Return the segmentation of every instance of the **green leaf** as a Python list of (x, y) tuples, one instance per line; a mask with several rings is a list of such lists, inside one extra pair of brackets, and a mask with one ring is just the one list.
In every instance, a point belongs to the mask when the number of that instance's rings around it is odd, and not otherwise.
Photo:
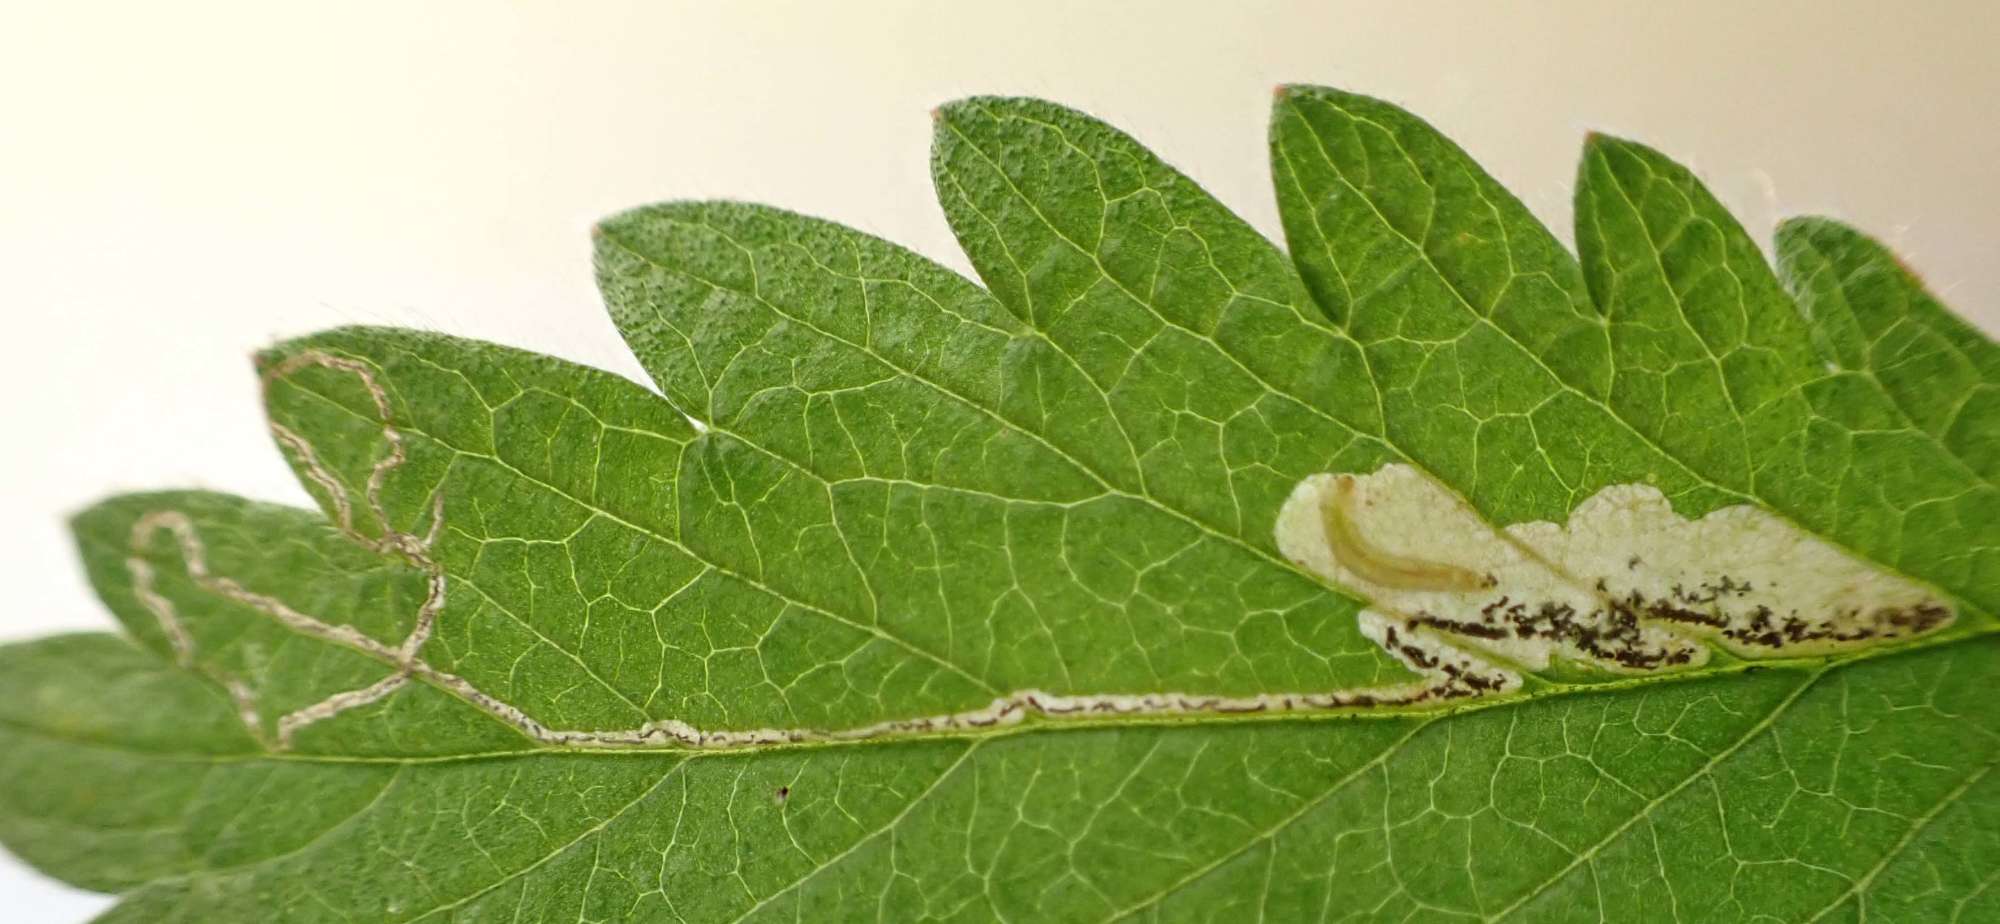
[(273, 433), (320, 513), (189, 491), (118, 496), (76, 517), (90, 580), (127, 631), (0, 646), (0, 841), (52, 876), (124, 896), (111, 921), (998, 919), (1680, 920), (1978, 919), (2000, 913), (1986, 886), (2000, 857), (2000, 706), (1992, 698), (2000, 585), (2000, 352), (1869, 239), (1819, 218), (1782, 227), (1777, 272), (1693, 176), (1650, 148), (1593, 137), (1578, 181), (1578, 261), (1464, 153), (1416, 118), (1382, 102), (1319, 88), (1286, 88), (1273, 112), (1272, 159), (1289, 256), (1129, 136), (1044, 101), (976, 98), (939, 109), (933, 173), (945, 212), (986, 288), (903, 249), (840, 226), (756, 205), (676, 202), (615, 215), (596, 229), (597, 274), (614, 321), (661, 391), (521, 350), (412, 331), (347, 328), (277, 345), (257, 359)]
[(1804, 218), (1787, 222), (1778, 229), (1779, 267), (1813, 330), (1821, 354), (1841, 372), (1869, 381), (1895, 405), (1900, 427), (1920, 429), (1956, 461), (1990, 483), (2000, 478), (2000, 381), (2000, 347), (1945, 309), (1889, 251), (1852, 229), (1824, 219)]

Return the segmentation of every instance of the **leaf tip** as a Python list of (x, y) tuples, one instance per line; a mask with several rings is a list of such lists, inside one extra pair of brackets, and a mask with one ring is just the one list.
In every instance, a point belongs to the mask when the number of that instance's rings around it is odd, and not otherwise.
[(1621, 137), (1603, 131), (1592, 129), (1585, 133), (1583, 145), (1586, 156), (1627, 149), (1633, 146), (1633, 143)]
[(979, 104), (984, 100), (991, 100), (993, 97), (980, 97), (974, 96), (949, 100), (932, 107), (930, 111), (931, 119), (935, 125), (941, 126), (952, 121)]
[(1274, 102), (1278, 105), (1293, 104), (1305, 98), (1327, 91), (1327, 88), (1302, 83), (1282, 82), (1275, 85), (1273, 91)]
[(1781, 254), (1789, 254), (1805, 247), (1829, 253), (1842, 253), (1849, 261), (1870, 261), (1889, 264), (1913, 286), (1927, 289), (1929, 285), (1922, 273), (1889, 243), (1839, 219), (1821, 215), (1800, 215), (1787, 218), (1780, 222), (1774, 232), (1774, 239)]
[(929, 110), (932, 124), (932, 141), (931, 145), (934, 171), (938, 168), (942, 152), (951, 144), (954, 133), (954, 123), (963, 123), (962, 113), (976, 102), (977, 97), (967, 97), (947, 101), (934, 106)]
[(590, 230), (590, 239), (594, 250), (601, 252), (607, 248), (619, 246), (637, 231), (647, 226), (648, 222), (656, 222), (677, 212), (695, 210), (700, 207), (697, 203), (663, 202), (626, 209), (604, 217), (592, 223)]
[(1596, 130), (1586, 132), (1584, 146), (1584, 160), (1614, 156), (1638, 162), (1651, 171), (1673, 174), (1691, 174), (1686, 167), (1656, 148), (1638, 141)]
[(1826, 216), (1814, 215), (1796, 215), (1781, 219), (1775, 228), (1774, 235), (1781, 245), (1794, 240), (1802, 241), (1829, 236), (1858, 236), (1857, 230), (1838, 220)]

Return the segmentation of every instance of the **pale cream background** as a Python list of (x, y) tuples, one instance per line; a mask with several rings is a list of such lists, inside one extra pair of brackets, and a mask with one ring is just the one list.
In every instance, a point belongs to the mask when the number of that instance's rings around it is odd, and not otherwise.
[[(263, 432), (246, 354), (271, 339), (347, 322), (410, 324), (527, 346), (638, 375), (598, 304), (590, 279), (586, 228), (597, 216), (654, 199), (721, 196), (759, 200), (843, 220), (963, 268), (933, 199), (926, 165), (930, 106), (961, 94), (1039, 94), (1093, 111), (1138, 135), (1271, 235), (1277, 232), (1263, 141), (1270, 88), (1280, 81), (1328, 83), (1402, 102), (1453, 135), (1567, 239), (1574, 157), (1589, 128), (1640, 138), (1696, 166), (1760, 239), (1779, 215), (1825, 211), (1892, 240), (1961, 311), (2000, 329), (2000, 265), (1992, 257), (2000, 222), (1999, 5), (1987, 2), (1441, 4), (918, 2), (797, 4), (489, 3), (181, 3), (21, 3), (0, 13), (0, 296), (6, 357), (0, 372), (7, 449), (0, 459), (0, 557), (9, 607), (0, 612), (0, 640), (110, 625), (74, 567), (61, 517), (111, 490), (199, 485), (281, 500), (304, 499)], [(103, 904), (3, 861), (0, 902), (12, 920), (78, 920)]]

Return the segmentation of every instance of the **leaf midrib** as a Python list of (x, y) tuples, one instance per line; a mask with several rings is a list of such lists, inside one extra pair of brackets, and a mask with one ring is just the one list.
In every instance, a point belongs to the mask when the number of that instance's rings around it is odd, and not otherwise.
[[(1482, 916), (1488, 922), (1506, 920), (1643, 821), (1648, 821), (1659, 807), (1700, 780), (1711, 777), (1715, 769), (1768, 731), (1795, 705), (1838, 670), (1838, 664), (1825, 664), (1802, 674), (1788, 692), (1751, 725), (1668, 788), (1636, 810), (1625, 821), (1574, 854), (1570, 862), (1496, 912)], [(1126, 919), (1191, 885), (1290, 827), (1364, 774), (1392, 759), (1416, 736), (1450, 714), (1409, 715), (1411, 728), (1369, 759), (1235, 847), (1228, 848), (1151, 895), (1114, 911), (1107, 920)], [(700, 758), (731, 756), (726, 752), (683, 752), (664, 755), (647, 750), (656, 760), (666, 755), (674, 760), (645, 789), (606, 817), (548, 853), (447, 904), (423, 910), (411, 919), (425, 919), (471, 902), (558, 859), (599, 835), (657, 793), (666, 783)], [(987, 741), (1010, 735), (965, 737), (961, 753), (889, 819), (825, 860), (813, 859), (813, 868), (760, 899), (738, 922), (830, 869), (891, 831), (947, 783)], [(1911, 823), (1904, 835), (1849, 889), (1824, 908), (1831, 909), (1858, 893), (1915, 841), (1917, 835), (1991, 771), (1992, 761), (1979, 767)], [(221, 873), (233, 876), (310, 850), (326, 836), (324, 832), (311, 841), (282, 853), (219, 870), (202, 870), (149, 881), (142, 889), (164, 882), (196, 881)], [(367, 813), (395, 783), (403, 767), (443, 761), (439, 759), (396, 760), (397, 773), (366, 806), (332, 825), (338, 829)], [(478, 757), (547, 758), (575, 755), (576, 751), (528, 751)], [(354, 762), (344, 758), (318, 756), (291, 760), (335, 764)], [(228, 755), (191, 755), (192, 761), (233, 762)], [(1017, 734), (1062, 730), (1059, 725), (1022, 728)], [(57, 738), (46, 729), (26, 728), (32, 734)], [(250, 759), (275, 763), (281, 759), (258, 754)], [(142, 749), (129, 749), (148, 758), (161, 756)], [(90, 742), (91, 746), (120, 749), (117, 744)], [(0, 726), (20, 727), (17, 721), (0, 719)], [(443, 760), (464, 760), (473, 756), (465, 755)], [(605, 756), (633, 752), (597, 752)]]
[[(1996, 629), (1985, 628), (1941, 638), (1930, 636), (1866, 648), (1835, 657), (1809, 657), (1738, 663), (1698, 672), (1684, 671), (1660, 676), (1640, 675), (1587, 684), (1553, 684), (1526, 692), (1473, 698), (1436, 706), (1385, 708), (1371, 710), (1249, 714), (1129, 715), (1075, 719), (1032, 718), (1019, 724), (918, 735), (899, 734), (849, 740), (812, 740), (720, 749), (667, 745), (626, 747), (534, 744), (528, 747), (427, 755), (360, 755), (323, 752), (234, 751), (210, 753), (161, 751), (110, 740), (73, 735), (13, 718), (0, 717), (0, 730), (76, 746), (180, 763), (261, 763), (389, 765), (431, 764), (560, 756), (578, 756), (637, 759), (671, 754), (692, 759), (962, 740), (969, 741), (1123, 728), (1223, 728), (1240, 725), (1421, 720), (1428, 722), (1559, 698), (1625, 695), (1664, 685), (1713, 681), (1752, 673), (1793, 672), (1809, 678), (1878, 659), (1971, 644), (2000, 634)], [(449, 694), (450, 689), (426, 684)], [(424, 682), (421, 672), (412, 678)]]

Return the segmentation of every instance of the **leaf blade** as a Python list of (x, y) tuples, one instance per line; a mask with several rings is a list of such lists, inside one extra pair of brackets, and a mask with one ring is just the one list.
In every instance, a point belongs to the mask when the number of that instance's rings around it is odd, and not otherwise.
[[(1993, 392), (2000, 387), (2000, 345), (1947, 310), (1889, 250), (1855, 230), (1826, 219), (1801, 218), (1784, 222), (1778, 230), (1779, 271), (1811, 323), (1823, 355), (1844, 369), (1871, 374), (1910, 421), (1942, 442), (1955, 457), (1991, 483), (1999, 475), (1994, 467), (2000, 448), (1981, 440), (1992, 432)], [(1943, 396), (1962, 394), (1955, 404)]]
[[(752, 205), (671, 202), (609, 218), (595, 232), (599, 278), (614, 320), (666, 398), (603, 373), (495, 345), (406, 331), (345, 329), (279, 345), (259, 358), (274, 435), (326, 517), (193, 491), (116, 498), (77, 520), (92, 581), (142, 647), (99, 638), (0, 647), (0, 768), (30, 785), (0, 796), (0, 841), (59, 876), (128, 894), (112, 919), (487, 919), (997, 917), (1020, 919), (1453, 916), (1490, 920), (1806, 918), (1887, 908), (1934, 916), (1978, 902), (1986, 873), (1955, 850), (1993, 811), (2000, 714), (1984, 691), (2000, 660), (1988, 613), (1950, 609), (1753, 507), (1770, 459), (1740, 437), (1807, 402), (1880, 410), (1976, 478), (1983, 449), (1922, 393), (1920, 359), (1951, 354), (1959, 385), (1992, 384), (1991, 348), (1873, 250), (1819, 224), (1780, 233), (1803, 321), (1752, 244), (1685, 171), (1637, 144), (1594, 140), (1580, 185), (1581, 265), (1463, 152), (1407, 112), (1349, 93), (1292, 87), (1278, 101), (1271, 141), (1291, 259), (1134, 139), (1088, 116), (1042, 101), (976, 97), (939, 110), (933, 172), (947, 216), (992, 294), (896, 246), (833, 224)], [(1739, 566), (1673, 550), (1748, 536), (1789, 550), (1793, 567), (1883, 604), (1874, 622), (1734, 623), (1739, 581), (1622, 597), (1628, 582)], [(1698, 372), (1685, 389), (1738, 426), (1690, 432), (1634, 403), (1634, 369), (1657, 354)], [(1678, 675), (1628, 676), (1578, 653), (1666, 624), (1711, 659)], [(1916, 550), (1916, 571), (1977, 589), (1984, 559), (1939, 547)], [(1501, 694), (1440, 706), (1444, 692), (1490, 655), (1505, 667)], [(1514, 592), (1551, 595), (1510, 650), (1500, 611)], [(1666, 538), (1629, 561), (1605, 508)], [(1823, 359), (1876, 390), (1873, 405), (1819, 384)], [(1950, 536), (1982, 538), (1974, 490)], [(1427, 534), (1385, 520), (1458, 524)]]
[[(884, 446), (853, 454), (860, 466), (828, 461), (804, 449), (789, 427), (723, 413), (709, 420), (712, 439), (741, 441), (786, 458), (819, 480), (850, 519), (835, 519), (852, 557), (869, 562), (866, 582), (881, 613), (941, 607), (954, 630), (976, 640), (982, 613), (1002, 613), (1008, 620), (986, 627), (995, 646), (1010, 632), (1049, 640), (1052, 657), (1025, 658), (993, 683), (999, 690), (1043, 689), (1058, 693), (1117, 693), (1169, 689), (1195, 694), (1324, 689), (1397, 682), (1410, 676), (1353, 629), (1354, 602), (1335, 597), (1301, 610), (1295, 601), (1326, 596), (1268, 551), (1269, 537), (1254, 540), (1148, 489), (1115, 466), (1128, 456), (1103, 437), (1127, 426), (1062, 351), (1003, 314), (967, 283), (903, 250), (827, 222), (740, 205), (671, 204), (621, 216), (601, 228), (600, 274), (622, 332), (664, 385), (669, 357), (649, 345), (688, 341), (709, 367), (747, 348), (714, 345), (691, 333), (720, 310), (790, 320), (810, 309), (786, 298), (810, 291), (856, 319), (856, 329), (840, 339), (818, 329), (788, 328), (759, 338), (759, 348), (782, 359), (761, 370), (739, 373), (745, 392), (837, 393), (858, 387), (846, 375), (848, 356), (878, 364), (859, 374), (868, 389), (885, 383), (917, 389), (913, 413), (925, 422), (946, 415), (953, 431), (984, 447), (1015, 437), (1048, 453), (1020, 459), (1023, 477), (1046, 483), (1036, 491), (1009, 491), (941, 464), (917, 472), (900, 461), (909, 456), (948, 458), (927, 446), (922, 429), (862, 403), (828, 403), (850, 432), (868, 421)], [(902, 532), (936, 536), (934, 549), (919, 548), (877, 565), (881, 534), (855, 526), (857, 508), (899, 505), (910, 494), (922, 499), (921, 515), (888, 519)], [(1241, 620), (1244, 609), (1301, 641), (1290, 653), (1268, 658), (1210, 643)], [(736, 277), (758, 279), (763, 288), (712, 286), (725, 273), (689, 271), (691, 246), (671, 243), (677, 233), (725, 240), (712, 250), (752, 256)], [(959, 378), (940, 376), (930, 348), (950, 334), (911, 335), (895, 328), (961, 330), (944, 305), (983, 304), (972, 342), (946, 339)], [(967, 577), (939, 577), (931, 599), (895, 594), (932, 570), (1007, 574), (1013, 583), (1000, 595)], [(839, 288), (822, 278), (843, 253), (892, 281)], [(1154, 601), (1238, 597), (1240, 607), (1225, 613), (1182, 608), (1175, 619)], [(936, 294), (897, 305), (904, 278), (924, 279)], [(985, 566), (967, 565), (969, 545), (1013, 550)], [(821, 380), (800, 384), (795, 356), (819, 359)], [(1089, 411), (1082, 428), (1047, 427), (1077, 404)], [(783, 420), (808, 414), (813, 397), (787, 400)], [(1074, 486), (1057, 507), (1045, 501), (1048, 483)], [(1050, 408), (1025, 408), (1027, 399), (1064, 395)], [(997, 601), (960, 616), (954, 602)], [(1027, 605), (1026, 619), (1001, 607), (1012, 598)], [(1043, 613), (1074, 614), (1053, 625), (1041, 621)]]
[[(1578, 187), (1579, 243), (1596, 296), (1612, 318), (1619, 372), (1610, 402), (1617, 412), (1694, 467), (1812, 529), (1891, 567), (1935, 583), (1990, 614), (2000, 601), (1990, 583), (1976, 579), (1996, 540), (1985, 514), (2000, 511), (2000, 487), (1974, 472), (1902, 413), (1885, 389), (1868, 377), (1826, 373), (1798, 310), (1748, 235), (1690, 172), (1645, 146), (1599, 136), (1590, 143)], [(1692, 375), (1662, 368), (1661, 358), (1703, 356)], [(1651, 342), (1668, 330), (1693, 339), (1676, 345)]]
[[(1019, 732), (980, 741), (870, 745), (734, 755), (613, 757), (534, 752), (477, 761), (405, 761), (395, 790), (312, 848), (356, 859), (317, 858), (395, 896), (417, 894), (408, 875), (383, 880), (363, 854), (413, 808), (459, 790), (475, 800), (418, 839), (418, 855), (465, 842), (465, 818), (507, 869), (457, 863), (448, 893), (383, 914), (385, 919), (531, 908), (664, 913), (670, 896), (690, 916), (782, 915), (807, 906), (836, 917), (873, 908), (881, 889), (903, 876), (929, 884), (910, 907), (961, 907), (982, 892), (980, 873), (1007, 884), (996, 911), (1085, 921), (1158, 903), (1166, 917), (1211, 907), (1231, 890), (1273, 910), (1335, 903), (1394, 911), (1427, 905), (1506, 919), (1539, 919), (1558, 910), (1595, 916), (1593, 880), (1652, 867), (1664, 880), (1605, 893), (1608, 901), (1645, 901), (1646, 889), (1671, 889), (1687, 914), (1764, 913), (1788, 919), (1855, 895), (1890, 896), (1899, 885), (1868, 870), (1895, 865), (1928, 823), (1982, 784), (1995, 756), (2000, 717), (1982, 690), (2000, 652), (1984, 642), (1874, 659), (1833, 670), (1782, 668), (1757, 676), (1650, 685), (1640, 690), (1562, 696), (1451, 717)], [(151, 919), (222, 920), (310, 886), (289, 854), (212, 880), (196, 895), (167, 880), (136, 893), (124, 913)], [(822, 799), (842, 790), (837, 765), (865, 780), (855, 762), (908, 773), (837, 839), (821, 843), (810, 861), (779, 847), (815, 828), (776, 821), (783, 812), (829, 812)], [(699, 887), (645, 893), (619, 884), (652, 880), (640, 841), (676, 830), (689, 865), (660, 883), (710, 883), (707, 862), (750, 863), (751, 895)], [(1716, 856), (1816, 863), (1841, 872), (1796, 888), (1753, 890), (1703, 870)], [(538, 791), (555, 803), (607, 786), (600, 809), (563, 822), (541, 814), (549, 838), (516, 820), (512, 837), (488, 807)], [(1910, 778), (1908, 745), (1951, 728), (1978, 732)], [(1808, 787), (1788, 809), (1810, 824), (1767, 830), (1788, 765)], [(1869, 812), (1841, 838), (1814, 834), (1837, 822), (1843, 799)], [(1595, 794), (1597, 812), (1549, 801), (1548, 790)], [(310, 774), (351, 774), (353, 762), (305, 757)], [(1086, 788), (1073, 794), (1038, 783), (1061, 767)], [(1051, 863), (1091, 882), (1050, 890)], [(1036, 844), (1064, 831), (1078, 848), (1051, 854)], [(1350, 840), (1328, 880), (1326, 845), (1338, 837)], [(1466, 791), (1437, 785), (1491, 776), (1495, 785)], [(947, 872), (977, 843), (971, 877)], [(229, 704), (211, 698), (213, 720), (227, 727)], [(764, 821), (733, 831), (726, 812)], [(1904, 782), (1891, 791), (1875, 785), (1885, 771)], [(707, 837), (736, 844), (714, 857)], [(1775, 904), (1731, 906), (1767, 893)], [(1259, 889), (1273, 863), (1285, 874)], [(1914, 724), (1870, 718), (1922, 715)], [(1394, 879), (1368, 867), (1393, 862)]]
[[(1494, 522), (1559, 521), (1582, 500), (1608, 484), (1655, 484), (1689, 516), (1715, 509), (1741, 498), (1688, 470), (1603, 409), (1600, 398), (1610, 387), (1609, 343), (1574, 262), (1528, 212), (1463, 153), (1420, 119), (1378, 101), (1325, 88), (1286, 87), (1275, 104), (1271, 146), (1281, 214), (1299, 271), (1373, 354), (1370, 365), (1387, 402), (1392, 438), (1409, 456), (1462, 493)], [(1452, 190), (1457, 207), (1438, 213), (1454, 223), (1433, 229), (1429, 217), (1434, 185)], [(1435, 256), (1424, 247), (1425, 234), (1460, 243)], [(1383, 192), (1372, 186), (1378, 173), (1396, 179)], [(1372, 275), (1347, 282), (1345, 275), (1365, 270)], [(1345, 148), (1327, 139), (1349, 138)], [(1414, 152), (1428, 155), (1427, 170)]]

